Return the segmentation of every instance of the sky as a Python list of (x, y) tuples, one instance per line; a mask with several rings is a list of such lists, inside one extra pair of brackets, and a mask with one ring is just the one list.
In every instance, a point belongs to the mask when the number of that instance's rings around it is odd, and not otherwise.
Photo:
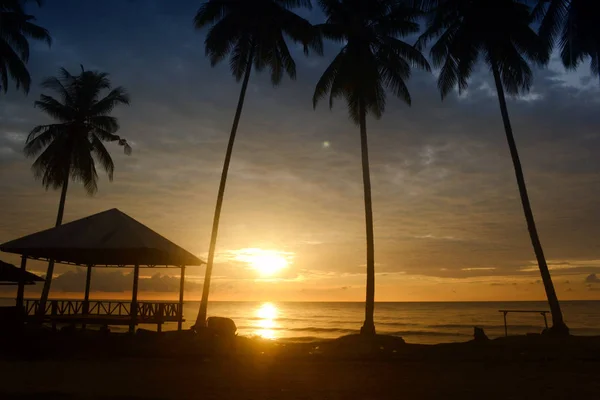
[[(29, 66), (34, 84), (28, 96), (11, 88), (0, 100), (0, 243), (53, 226), (60, 193), (45, 190), (30, 171), (31, 160), (21, 153), (27, 133), (35, 126), (49, 121), (33, 104), (41, 92), (39, 82), (64, 67), (76, 74), (80, 67), (109, 72), (114, 85), (122, 85), (131, 93), (132, 105), (114, 110), (121, 124), (120, 134), (133, 145), (133, 154), (127, 157), (118, 146), (109, 145), (117, 168), (112, 184), (102, 172), (97, 195), (89, 197), (81, 185), (69, 186), (64, 222), (116, 207), (200, 257), (206, 258), (220, 173), (240, 87), (230, 73), (227, 62), (212, 69), (204, 53), (204, 32), (194, 31), (192, 21), (201, 1), (107, 0), (100, 2), (53, 0), (32, 12), (53, 37), (53, 44), (33, 43)], [(434, 73), (415, 72), (408, 83), (413, 99), (412, 108), (390, 96), (382, 120), (368, 119), (374, 213), (377, 301), (445, 301), (544, 300), (545, 296), (526, 228), (491, 75), (483, 64), (474, 73), (467, 92), (440, 100)], [(311, 99), (315, 84), (338, 48), (327, 42), (324, 57), (305, 57), (300, 49), (291, 44), (299, 76), (274, 88), (267, 73), (252, 75), (233, 156), (222, 216), (210, 299), (215, 300), (290, 301), (363, 301), (365, 276), (365, 235), (359, 130), (348, 118), (345, 104), (339, 100), (331, 111), (325, 102), (313, 110)], [(509, 108), (538, 228), (560, 300), (600, 299), (600, 174), (600, 83), (589, 75), (589, 61), (575, 71), (566, 71), (555, 56), (547, 69), (536, 69), (534, 85), (530, 94), (509, 100)], [(112, 298), (129, 297), (132, 277), (129, 270), (96, 270), (92, 283), (93, 297)], [(141, 298), (174, 297), (178, 286), (177, 272), (144, 269), (140, 286)], [(53, 284), (53, 296), (79, 296), (84, 287), (85, 272), (78, 267), (57, 266)], [(256, 269), (251, 256), (264, 252), (288, 265), (271, 276)], [(200, 298), (204, 267), (189, 267), (186, 276), (186, 299)], [(315, 23), (324, 19), (318, 10), (298, 12)], [(32, 271), (44, 274), (45, 264), (31, 263)], [(2, 260), (17, 263), (17, 257), (2, 253)], [(26, 289), (31, 297), (40, 291), (39, 287)]]

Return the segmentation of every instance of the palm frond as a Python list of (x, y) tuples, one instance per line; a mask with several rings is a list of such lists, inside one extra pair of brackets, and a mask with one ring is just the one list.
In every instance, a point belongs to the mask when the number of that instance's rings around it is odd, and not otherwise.
[(502, 81), (509, 93), (515, 94), (520, 91), (527, 91), (531, 86), (531, 70), (528, 63), (532, 62), (542, 65), (548, 62), (549, 53), (542, 39), (531, 27), (533, 19), (529, 5), (523, 0), (499, 0), (491, 2), (485, 2), (458, 0), (439, 0), (435, 2), (421, 3), (420, 6), (431, 10), (426, 29), (417, 42), (417, 47), (422, 48), (432, 39), (436, 40), (430, 51), (434, 66), (442, 66), (437, 84), (443, 98), (457, 85), (460, 92), (467, 88), (469, 79), (479, 58), (483, 58), (490, 67), (495, 59), (501, 70)]
[(38, 154), (48, 145), (54, 140), (60, 136), (66, 136), (65, 128), (64, 125), (58, 124), (53, 124), (51, 125), (40, 125), (31, 130), (26, 140), (26, 144), (24, 150), (25, 155), (28, 157), (32, 157)]
[(75, 111), (72, 108), (61, 103), (57, 100), (50, 96), (42, 94), (40, 96), (40, 100), (34, 102), (34, 106), (40, 109), (50, 116), (62, 122), (67, 122), (74, 118)]
[(95, 114), (86, 119), (86, 124), (91, 128), (90, 131), (95, 130), (99, 131), (101, 135), (106, 135), (101, 140), (110, 141), (114, 141), (114, 133), (120, 129), (117, 118), (111, 116), (105, 115), (97, 115)]
[(114, 163), (108, 151), (105, 147), (100, 139), (96, 135), (91, 135), (91, 143), (92, 153), (95, 157), (107, 174), (110, 181), (114, 180), (113, 179), (114, 169), (115, 168)]
[[(98, 175), (95, 166), (94, 156), (112, 179), (114, 170), (114, 165), (108, 152), (101, 142), (116, 142), (125, 149), (126, 154), (131, 154), (131, 148), (126, 140), (115, 134), (120, 129), (117, 119), (109, 115), (116, 105), (129, 103), (129, 97), (124, 88), (118, 87), (112, 90), (108, 74), (94, 71), (88, 71), (83, 68), (80, 74), (73, 75), (65, 69), (61, 69), (58, 77), (48, 78), (42, 83), (44, 88), (53, 90), (59, 94), (60, 100), (43, 93), (34, 105), (61, 123), (36, 126), (28, 136), (24, 151), (27, 156), (37, 156), (32, 166), (35, 177), (41, 180), (46, 188), (61, 188), (68, 177), (83, 184), (88, 194), (94, 194), (97, 190)], [(111, 90), (105, 97), (100, 98), (101, 93), (106, 90)]]
[(194, 25), (196, 29), (202, 29), (207, 26), (215, 24), (223, 19), (228, 14), (236, 9), (240, 1), (232, 0), (209, 0), (202, 4), (199, 10), (198, 10), (194, 19)]
[[(313, 97), (313, 107), (316, 108), (318, 102), (330, 92), (331, 88), (344, 61), (344, 48), (337, 56), (336, 56), (332, 62), (327, 68), (316, 85)], [(330, 108), (334, 107), (333, 106), (333, 97), (330, 101)]]
[(370, 2), (330, 0), (318, 0), (326, 16), (328, 22), (314, 27), (325, 38), (344, 44), (340, 52), (326, 70), (317, 85), (313, 98), (313, 106), (329, 92), (330, 108), (337, 97), (345, 98), (350, 118), (356, 123), (360, 123), (362, 110), (378, 119), (383, 115), (386, 105), (386, 89), (410, 105), (411, 98), (406, 82), (410, 77), (412, 67), (427, 71), (431, 69), (428, 62), (419, 49), (406, 43), (398, 38), (418, 32), (419, 26), (417, 18), (421, 13), (411, 3), (400, 1), (374, 0)]
[(0, 41), (0, 53), (2, 57), (0, 60), (0, 73), (2, 81), (2, 90), (7, 93), (8, 85), (8, 77), (10, 77), (14, 82), (17, 89), (22, 88), (27, 94), (29, 91), (31, 82), (31, 78), (27, 69), (24, 63), (21, 59), (7, 43), (1, 40)]
[(550, 55), (563, 28), (568, 15), (568, 8), (569, 0), (538, 0), (532, 13), (532, 17), (536, 20), (541, 21), (539, 29), (539, 34), (545, 46), (545, 51)]
[(231, 70), (236, 79), (241, 80), (247, 69), (249, 60), (259, 73), (267, 67), (270, 71), (273, 84), (279, 84), (285, 74), (294, 79), (296, 73), (295, 64), (283, 35), (295, 42), (303, 44), (306, 54), (311, 49), (321, 55), (323, 50), (321, 37), (313, 28), (309, 22), (291, 11), (294, 8), (311, 8), (310, 0), (265, 0), (258, 2), (235, 0), (209, 0), (202, 5), (195, 16), (194, 24), (197, 29), (209, 28), (205, 41), (205, 51), (213, 67), (228, 57)]
[(130, 97), (126, 90), (122, 87), (118, 87), (110, 91), (108, 95), (93, 104), (90, 108), (90, 114), (96, 116), (104, 116), (111, 113), (116, 106), (121, 104), (124, 105), (130, 105)]
[(93, 148), (88, 138), (89, 137), (77, 137), (71, 151), (71, 177), (74, 181), (82, 183), (88, 195), (92, 195), (96, 193), (98, 188), (98, 175), (95, 166), (95, 162), (93, 156)]
[(217, 24), (213, 25), (209, 30), (205, 40), (205, 49), (206, 55), (210, 57), (211, 65), (214, 66), (226, 58), (229, 53), (235, 48), (238, 41), (247, 41), (251, 39), (247, 33), (243, 31), (242, 21), (234, 16), (227, 16)]
[(44, 41), (51, 45), (51, 39), (47, 30), (35, 24), (35, 18), (25, 13), (22, 2), (14, 0), (3, 0), (0, 7), (0, 90), (7, 91), (9, 78), (13, 80), (17, 89), (22, 88), (25, 93), (29, 91), (31, 79), (26, 67), (29, 57), (29, 43), (28, 39)]

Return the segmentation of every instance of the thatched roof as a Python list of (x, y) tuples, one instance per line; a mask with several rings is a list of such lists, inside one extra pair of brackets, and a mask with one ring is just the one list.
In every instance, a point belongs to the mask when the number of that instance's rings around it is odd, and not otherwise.
[[(18, 283), (20, 276), (20, 269), (13, 265), (0, 260), (0, 284), (9, 283)], [(44, 279), (30, 272), (25, 271), (25, 284), (30, 285), (34, 284), (36, 282), (40, 282), (44, 281)]]
[(1, 251), (23, 255), (31, 258), (53, 260), (57, 262), (85, 265), (122, 265), (159, 266), (170, 265), (174, 266), (195, 265), (203, 265), (203, 261), (117, 209), (112, 209), (53, 228), (29, 235), (0, 245)]

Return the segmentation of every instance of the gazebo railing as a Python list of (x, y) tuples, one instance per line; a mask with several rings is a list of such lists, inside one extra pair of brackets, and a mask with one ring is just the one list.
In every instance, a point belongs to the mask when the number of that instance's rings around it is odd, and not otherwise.
[[(87, 302), (87, 312), (85, 312), (86, 306), (86, 302), (82, 300), (48, 300), (45, 306), (44, 316), (50, 317), (57, 316), (80, 316), (131, 317), (131, 302), (117, 301), (91, 300)], [(176, 302), (149, 302), (141, 301), (137, 303), (137, 320), (142, 323), (147, 320), (158, 321), (176, 321), (180, 316), (180, 304)], [(37, 315), (40, 304), (39, 300), (25, 299), (24, 304), (27, 315)]]

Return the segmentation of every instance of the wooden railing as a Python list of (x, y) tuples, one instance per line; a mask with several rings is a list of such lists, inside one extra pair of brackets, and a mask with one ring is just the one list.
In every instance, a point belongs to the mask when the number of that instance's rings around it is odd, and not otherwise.
[[(132, 302), (114, 301), (91, 300), (87, 302), (83, 300), (47, 300), (43, 315), (50, 320), (63, 317), (68, 317), (86, 319), (122, 319), (126, 321), (134, 319), (131, 310)], [(163, 322), (183, 320), (179, 303), (173, 302), (149, 302), (141, 301), (137, 303), (137, 312), (135, 316), (135, 323), (156, 323), (160, 326)], [(40, 300), (24, 300), (26, 315), (31, 316), (38, 315), (38, 311), (40, 306)]]

